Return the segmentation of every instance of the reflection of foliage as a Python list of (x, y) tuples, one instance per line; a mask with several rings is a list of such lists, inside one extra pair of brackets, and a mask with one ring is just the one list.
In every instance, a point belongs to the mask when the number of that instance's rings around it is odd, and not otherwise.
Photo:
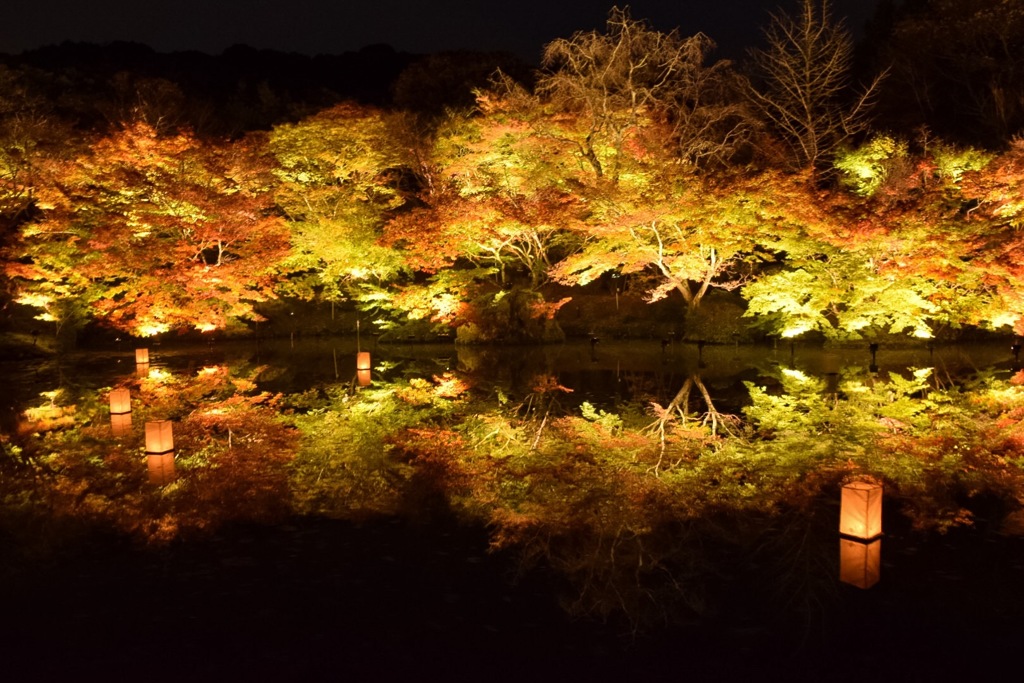
[[(58, 519), (103, 523), (150, 540), (166, 541), (181, 533), (210, 528), (233, 519), (275, 519), (285, 510), (286, 496), (284, 468), (294, 449), (293, 431), (278, 416), (277, 398), (253, 391), (254, 385), (245, 378), (232, 377), (226, 368), (206, 368), (193, 377), (152, 377), (131, 384), (133, 395), (132, 432), (114, 439), (102, 397), (94, 396), (77, 404), (75, 424), (25, 437), (22, 453), (31, 466), (31, 494)], [(162, 487), (146, 484), (147, 457), (144, 453), (142, 425), (146, 420), (174, 417), (177, 480)]]
[(457, 406), (464, 387), (448, 375), (429, 382), (415, 378), (407, 383), (365, 389), (353, 396), (346, 387), (335, 386), (327, 389), (325, 398), (312, 404), (306, 396), (307, 411), (293, 418), (304, 438), (293, 466), (294, 504), (300, 512), (349, 516), (395, 512), (399, 507), (413, 473), (413, 467), (392, 452), (402, 443), (397, 436), (405, 430), (440, 420)]
[[(1009, 512), (1024, 504), (1024, 374), (1007, 380), (988, 373), (954, 388), (939, 388), (930, 368), (883, 375), (853, 368), (826, 381), (778, 366), (748, 384), (749, 403), (741, 416), (730, 416), (726, 434), (711, 422), (712, 390), (691, 375), (668, 405), (651, 404), (657, 429), (639, 403), (599, 408), (588, 402), (570, 410), (567, 390), (553, 374), (535, 374), (523, 388), (499, 391), (474, 385), (469, 376), (454, 373), (375, 384), (371, 388), (337, 384), (282, 398), (257, 392), (250, 378), (209, 366), (186, 378), (155, 373), (132, 383), (134, 432), (112, 439), (103, 397), (48, 391), (30, 413), (34, 426), (59, 413), (59, 420), (26, 428), (3, 444), (3, 506), (18, 516), (48, 514), (62, 520), (109, 525), (142, 538), (164, 540), (234, 520), (273, 520), (292, 513), (356, 519), (371, 515), (415, 514), (424, 505), (442, 504), (469, 523), (488, 526), (494, 547), (520, 550), (527, 565), (544, 563), (570, 578), (575, 593), (565, 600), (573, 612), (606, 616), (625, 612), (638, 624), (667, 618), (670, 610), (707, 614), (708, 571), (725, 557), (757, 557), (782, 551), (788, 559), (772, 565), (781, 602), (793, 596), (789, 582), (807, 582), (820, 588), (800, 609), (811, 612), (820, 592), (821, 559), (803, 549), (804, 537), (820, 526), (821, 500), (833, 500), (843, 479), (866, 473), (884, 481), (888, 497), (919, 529), (940, 530), (971, 523), (978, 500), (997, 501)], [(155, 416), (175, 419), (177, 480), (162, 487), (147, 483), (139, 426)]]

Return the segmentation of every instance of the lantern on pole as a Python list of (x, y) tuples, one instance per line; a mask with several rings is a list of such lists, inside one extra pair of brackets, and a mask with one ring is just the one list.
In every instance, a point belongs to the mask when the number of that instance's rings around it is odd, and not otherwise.
[(882, 484), (869, 480), (858, 480), (843, 485), (842, 490), (839, 531), (841, 535), (864, 540), (870, 540), (882, 535)]
[(167, 420), (145, 422), (146, 453), (152, 455), (170, 453), (174, 449), (172, 429), (172, 422)]
[(112, 432), (115, 437), (121, 437), (126, 436), (131, 433), (132, 423), (132, 415), (130, 412), (122, 413), (112, 413), (110, 415)]
[(162, 454), (151, 454), (147, 456), (147, 465), (150, 484), (151, 483), (158, 486), (164, 486), (172, 482), (176, 478), (174, 459), (174, 453), (166, 453)]
[(129, 413), (131, 412), (130, 391), (126, 388), (112, 389), (109, 395), (110, 412), (112, 415)]
[(136, 364), (147, 364), (150, 362), (149, 357), (149, 352), (148, 348), (137, 348), (135, 351)]
[(863, 589), (870, 588), (879, 582), (881, 565), (881, 538), (866, 542), (845, 538), (840, 538), (840, 561), (839, 578), (841, 582)]

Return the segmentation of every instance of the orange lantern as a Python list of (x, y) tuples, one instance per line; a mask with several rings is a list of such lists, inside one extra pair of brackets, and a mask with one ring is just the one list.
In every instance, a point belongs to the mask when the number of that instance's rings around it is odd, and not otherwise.
[(371, 356), (369, 352), (357, 352), (357, 361), (356, 366), (358, 371), (364, 370), (369, 371), (371, 368)]
[(149, 353), (148, 348), (138, 348), (135, 350), (136, 364), (147, 364), (150, 362), (149, 357)]
[(149, 376), (150, 368), (150, 363), (138, 363), (136, 366), (136, 376), (141, 379), (145, 379)]
[(882, 532), (882, 485), (874, 481), (866, 480), (860, 480), (844, 484), (842, 492), (839, 530), (841, 535), (867, 540), (880, 536)]
[(371, 385), (371, 370), (367, 369), (366, 370), (360, 369), (357, 372), (357, 379), (358, 385), (363, 387)]
[(146, 451), (149, 454), (162, 454), (172, 452), (174, 447), (172, 429), (172, 422), (168, 420), (152, 421), (145, 423)]
[(147, 462), (149, 478), (150, 483), (159, 486), (164, 486), (172, 482), (176, 476), (173, 452), (163, 454), (151, 454), (147, 456)]
[(112, 415), (117, 414), (131, 413), (130, 391), (126, 388), (119, 388), (111, 391), (109, 395), (110, 411)]
[(881, 555), (881, 538), (870, 542), (865, 542), (844, 538), (840, 538), (840, 563), (839, 578), (841, 582), (863, 589), (869, 589), (880, 581)]
[(132, 423), (132, 415), (129, 411), (125, 413), (111, 413), (111, 424), (112, 432), (115, 437), (120, 437), (125, 436), (131, 433)]

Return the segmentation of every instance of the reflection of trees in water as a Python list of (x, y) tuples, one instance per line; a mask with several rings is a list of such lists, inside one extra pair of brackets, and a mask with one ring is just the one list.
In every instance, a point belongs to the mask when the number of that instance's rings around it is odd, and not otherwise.
[(888, 500), (922, 530), (970, 524), (972, 510), (988, 500), (999, 515), (1011, 512), (1024, 501), (1024, 384), (1002, 372), (977, 373), (972, 377), (926, 369), (872, 372), (858, 366), (821, 378), (779, 364), (767, 365), (749, 385), (743, 413), (725, 416), (718, 391), (732, 391), (733, 375), (717, 375), (718, 390), (702, 372), (652, 374), (633, 369), (615, 374), (635, 399), (597, 406), (565, 388), (548, 360), (524, 362), (481, 381), (475, 364), (502, 362), (483, 349), (466, 355), (464, 371), (385, 379), (355, 390), (338, 382), (281, 398), (259, 393), (252, 381), (259, 367), (240, 377), (223, 368), (152, 380), (131, 380), (139, 391), (135, 426), (140, 426), (146, 412), (176, 419), (177, 480), (162, 488), (147, 484), (137, 440), (113, 438), (102, 395), (75, 394), (74, 425), (3, 445), (4, 500), (30, 491), (40, 518), (51, 515), (112, 527), (144, 537), (170, 538), (184, 530), (210, 530), (230, 520), (272, 520), (292, 514), (353, 518), (410, 514), (435, 504), (455, 512), (468, 525), (488, 527), (495, 546), (521, 553), (527, 565), (551, 567), (571, 583), (566, 605), (579, 614), (626, 615), (636, 627), (688, 614), (710, 619), (737, 606), (726, 584), (757, 586), (756, 603), (811, 622), (833, 594), (835, 548), (823, 512), (848, 474), (870, 473), (885, 481)]

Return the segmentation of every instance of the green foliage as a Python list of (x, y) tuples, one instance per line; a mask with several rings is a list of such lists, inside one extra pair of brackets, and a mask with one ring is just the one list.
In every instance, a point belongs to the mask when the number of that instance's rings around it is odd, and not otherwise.
[(600, 426), (609, 432), (613, 434), (620, 431), (623, 426), (623, 420), (619, 415), (596, 409), (591, 403), (584, 401), (580, 407), (581, 413), (584, 418)]
[[(299, 450), (292, 464), (293, 506), (303, 514), (326, 514), (338, 516), (359, 516), (394, 512), (400, 505), (415, 468), (403, 458), (394, 453), (406, 430), (442, 423), (457, 407), (458, 399), (445, 396), (439, 389), (441, 382), (413, 381), (374, 385), (352, 393), (343, 385), (328, 387), (321, 405), (292, 417), (302, 437)], [(296, 405), (314, 405), (320, 403), (307, 394), (297, 398)]]
[(936, 167), (936, 171), (939, 177), (955, 184), (959, 183), (964, 173), (970, 171), (979, 171), (986, 167), (995, 155), (978, 149), (969, 147), (959, 148), (949, 145), (938, 145), (931, 151)]
[(860, 196), (871, 197), (886, 182), (892, 163), (904, 161), (908, 155), (908, 147), (905, 141), (897, 140), (889, 135), (876, 135), (858, 148), (838, 150), (832, 163), (842, 174), (843, 182)]

